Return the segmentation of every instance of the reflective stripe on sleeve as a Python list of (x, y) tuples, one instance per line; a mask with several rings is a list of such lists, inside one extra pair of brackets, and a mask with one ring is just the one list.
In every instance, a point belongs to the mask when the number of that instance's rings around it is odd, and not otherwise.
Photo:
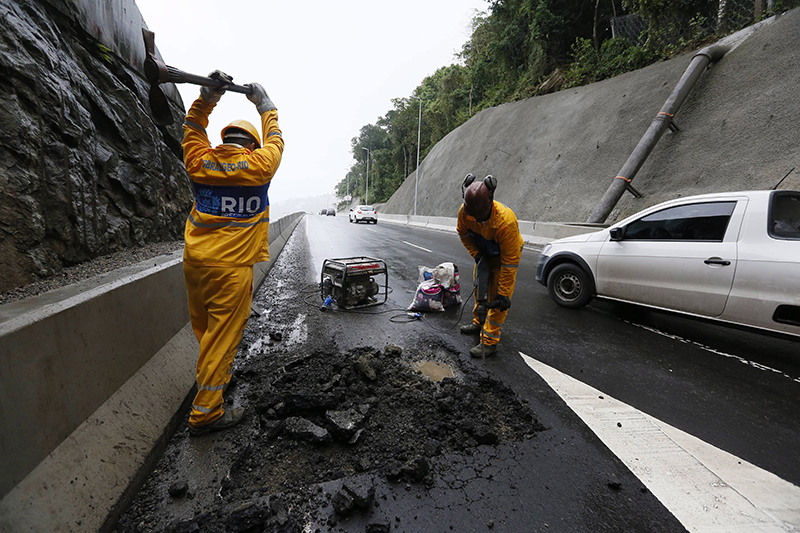
[(196, 129), (204, 133), (206, 133), (206, 132), (205, 128), (194, 122), (187, 119), (184, 121), (184, 125), (191, 127), (191, 128)]
[(263, 223), (269, 223), (269, 217), (265, 217), (259, 221), (251, 222), (246, 222), (232, 221), (208, 223), (197, 222), (190, 214), (189, 216), (189, 220), (195, 227), (202, 228), (210, 228), (233, 227), (251, 227)]
[(501, 264), (502, 267), (504, 267), (512, 269), (516, 269), (518, 266), (518, 264)]
[(282, 137), (281, 133), (279, 132), (270, 132), (267, 136), (267, 138), (274, 136), (277, 136)]

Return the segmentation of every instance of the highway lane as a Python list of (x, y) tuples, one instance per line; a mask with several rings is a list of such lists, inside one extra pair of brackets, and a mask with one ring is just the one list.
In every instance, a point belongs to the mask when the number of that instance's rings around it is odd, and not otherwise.
[[(524, 250), (511, 309), (504, 329), (499, 356), (482, 362), (522, 395), (532, 397), (549, 395), (547, 386), (519, 357), (518, 352), (525, 353), (644, 412), (762, 468), (796, 485), (800, 485), (800, 456), (794, 452), (800, 440), (800, 342), (723, 327), (623, 304), (597, 301), (578, 311), (559, 308), (549, 299), (546, 289), (534, 281), (538, 250)], [(443, 261), (454, 261), (462, 271), (462, 294), (465, 300), (471, 289), (472, 260), (453, 233), (387, 224), (350, 224), (345, 216), (329, 217), (308, 215), (307, 230), (311, 254), (317, 276), (325, 258), (366, 255), (386, 260), (390, 273), (389, 283), (392, 290), (387, 305), (400, 309), (410, 304), (417, 284), (418, 265), (433, 267)], [(424, 322), (432, 328), (415, 324), (411, 327), (434, 331), (465, 352), (476, 340), (459, 334), (456, 324), (457, 313), (449, 312), (440, 314), (427, 313)], [(557, 409), (540, 413), (546, 426), (564, 414)], [(467, 323), (470, 310), (466, 310), (460, 324)]]

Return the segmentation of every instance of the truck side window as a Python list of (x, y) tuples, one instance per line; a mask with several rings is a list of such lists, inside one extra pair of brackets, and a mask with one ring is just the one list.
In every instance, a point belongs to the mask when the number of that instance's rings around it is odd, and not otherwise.
[(662, 240), (681, 241), (686, 240), (709, 241), (722, 241), (730, 218), (736, 205), (735, 201), (690, 204), (668, 208), (648, 215), (627, 225), (624, 240)]
[(770, 210), (768, 220), (768, 228), (770, 236), (781, 239), (800, 239), (800, 195), (792, 192), (778, 191), (773, 194), (770, 204)]

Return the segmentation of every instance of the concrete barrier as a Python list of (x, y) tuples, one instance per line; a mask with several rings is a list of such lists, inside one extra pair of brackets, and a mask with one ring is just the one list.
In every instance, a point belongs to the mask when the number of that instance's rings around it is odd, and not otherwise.
[[(170, 254), (29, 299), (0, 306), (0, 456), (4, 457), (0, 478), (0, 531), (101, 531), (109, 528), (144, 478), (185, 413), (191, 398), (198, 344), (190, 326), (182, 269), (181, 251)], [(303, 215), (296, 213), (270, 223), (270, 255), (274, 262)], [(254, 285), (261, 285), (272, 262), (256, 264)]]
[(386, 214), (378, 213), (379, 221), (382, 221), (397, 224), (408, 224), (409, 220), (409, 215)]
[(408, 218), (408, 225), (419, 227), (426, 227), (428, 222), (428, 217), (423, 216), (409, 215)]
[(456, 224), (457, 220), (455, 218), (443, 217), (438, 217), (432, 216), (428, 218), (428, 223), (426, 227), (439, 230), (445, 231), (449, 231), (456, 232)]
[[(597, 231), (608, 226), (603, 224), (569, 223), (536, 222), (528, 221), (519, 221), (520, 232), (525, 240), (526, 244), (537, 246), (542, 246), (553, 240), (575, 235)], [(381, 214), (380, 218), (383, 222), (420, 227), (456, 233), (457, 218), (453, 217), (428, 217), (408, 215), (388, 214)]]

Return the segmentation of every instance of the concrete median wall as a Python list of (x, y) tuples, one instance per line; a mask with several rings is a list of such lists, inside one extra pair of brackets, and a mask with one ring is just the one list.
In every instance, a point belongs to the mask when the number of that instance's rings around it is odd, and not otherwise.
[[(198, 344), (190, 326), (182, 268), (182, 251), (176, 252), (33, 298), (0, 306), (0, 456), (4, 457), (0, 478), (0, 531), (97, 531), (109, 526), (125, 504), (185, 412), (193, 384)], [(274, 262), (304, 214), (296, 213), (270, 223), (270, 255)], [(259, 287), (269, 271), (272, 262), (256, 264), (254, 284)]]
[[(526, 244), (541, 246), (553, 240), (574, 235), (593, 232), (606, 227), (606, 225), (600, 224), (574, 223), (560, 223), (525, 221), (519, 221), (519, 228)], [(452, 232), (456, 232), (457, 219), (453, 217), (421, 216), (379, 213), (379, 218), (381, 222), (413, 226)]]

